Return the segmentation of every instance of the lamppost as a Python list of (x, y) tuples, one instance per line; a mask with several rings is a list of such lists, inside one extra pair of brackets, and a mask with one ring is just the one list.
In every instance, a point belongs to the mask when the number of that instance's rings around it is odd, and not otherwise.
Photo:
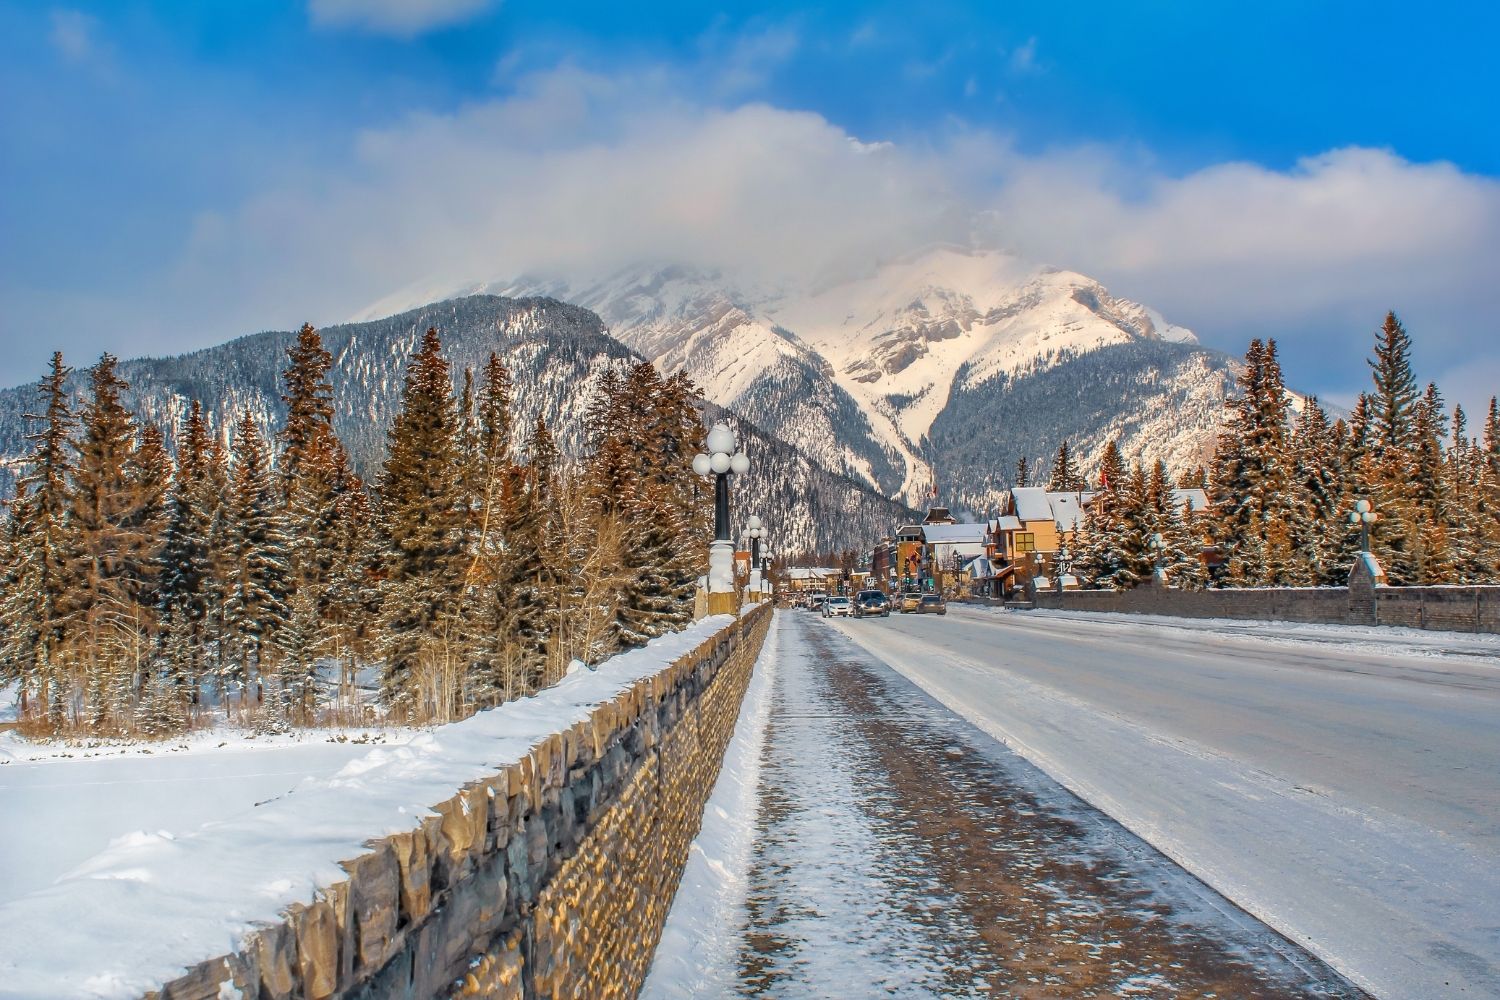
[(1158, 586), (1166, 586), (1166, 575), (1162, 563), (1162, 557), (1165, 547), (1163, 537), (1160, 532), (1152, 534), (1148, 540), (1148, 546), (1152, 554), (1153, 570), (1153, 583)]
[(747, 519), (746, 536), (750, 539), (751, 554), (750, 565), (753, 584), (751, 590), (757, 594), (756, 601), (762, 589), (764, 576), (761, 561), (761, 540), (766, 536), (767, 532), (758, 516), (752, 515)]
[(710, 546), (707, 585), (709, 614), (734, 613), (736, 609), (734, 586), (734, 546), (730, 536), (729, 493), (729, 474), (743, 474), (749, 467), (749, 459), (738, 447), (734, 434), (725, 423), (719, 422), (711, 429), (707, 437), (708, 453), (697, 454), (692, 461), (692, 470), (700, 476), (715, 475), (715, 500), (714, 539)]
[(766, 530), (758, 516), (752, 515), (747, 520), (746, 537), (750, 538), (751, 548), (751, 569), (759, 569), (761, 539), (766, 536)]
[(1349, 513), (1348, 518), (1349, 523), (1359, 526), (1361, 531), (1360, 548), (1361, 553), (1370, 553), (1369, 539), (1370, 525), (1378, 519), (1379, 515), (1373, 510), (1370, 502), (1366, 499), (1361, 499), (1356, 502), (1354, 510)]
[(1073, 564), (1073, 558), (1067, 543), (1063, 542), (1060, 547), (1055, 560), (1056, 568), (1056, 587), (1060, 594), (1065, 588), (1064, 581), (1070, 574)]

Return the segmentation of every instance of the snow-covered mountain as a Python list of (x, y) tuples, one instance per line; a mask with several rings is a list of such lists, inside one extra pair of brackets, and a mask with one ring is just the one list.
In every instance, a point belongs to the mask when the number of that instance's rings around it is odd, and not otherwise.
[(1033, 265), (1009, 254), (939, 246), (884, 264), (865, 276), (821, 285), (756, 286), (722, 273), (679, 267), (634, 267), (596, 281), (530, 277), (454, 290), (546, 295), (587, 307), (600, 315), (614, 336), (666, 369), (686, 368), (712, 398), (801, 448), (831, 470), (863, 480), (889, 496), (917, 505), (935, 493), (950, 503), (982, 510), (1008, 480), (1020, 456), (1047, 461), (1066, 437), (1091, 470), (1109, 438), (1119, 435), (1127, 454), (1151, 461), (1164, 457), (1175, 473), (1204, 459), (1217, 426), (1233, 364), (1226, 356), (1198, 346), (1195, 336), (1146, 306), (1112, 296), (1099, 282), (1078, 273)]
[[(545, 416), (565, 454), (577, 457), (584, 448), (582, 424), (594, 378), (606, 367), (638, 363), (640, 356), (607, 334), (599, 317), (585, 309), (545, 298), (513, 299), (475, 296), (428, 305), (385, 318), (325, 328), (320, 333), (333, 358), (335, 426), (361, 473), (373, 478), (385, 453), (386, 433), (399, 406), (406, 365), (425, 329), (438, 328), (456, 381), (466, 366), (479, 370), (491, 351), (499, 351), (513, 373), (515, 427), (529, 428), (538, 414)], [(754, 465), (736, 486), (735, 509), (759, 514), (772, 530), (773, 545), (783, 553), (859, 548), (888, 531), (893, 522), (909, 517), (911, 512), (877, 494), (867, 483), (842, 478), (732, 410), (722, 412), (711, 395), (706, 405), (709, 417), (725, 416), (735, 424)], [(122, 360), (117, 370), (131, 386), (126, 403), (173, 438), (191, 399), (199, 399), (220, 435), (247, 409), (263, 426), (279, 427), (284, 417), (280, 380), (294, 332), (263, 332), (174, 358)], [(24, 413), (37, 410), (34, 385), (0, 390), (0, 494), (7, 494), (16, 457), (26, 452)], [(75, 392), (81, 390), (84, 378), (81, 372), (73, 378)], [(89, 360), (68, 359), (81, 366)]]

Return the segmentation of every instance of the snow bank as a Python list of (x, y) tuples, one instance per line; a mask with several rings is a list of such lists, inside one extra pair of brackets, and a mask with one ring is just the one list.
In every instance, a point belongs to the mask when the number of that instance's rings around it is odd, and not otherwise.
[(747, 875), (756, 832), (758, 789), (766, 726), (770, 712), (779, 645), (780, 618), (774, 618), (764, 650), (756, 663), (720, 773), (704, 812), (702, 826), (695, 840), (641, 996), (647, 1000), (726, 996), (736, 992), (736, 964), (745, 920), (744, 905), (748, 887)]
[[(289, 903), (311, 900), (315, 890), (346, 878), (338, 862), (361, 855), (366, 840), (412, 829), (458, 789), (519, 760), (544, 738), (588, 718), (592, 710), (688, 653), (735, 619), (718, 615), (606, 661), (597, 670), (576, 672), (542, 693), (416, 736), (405, 746), (379, 748), (346, 765), (330, 778), (302, 780), (287, 794), (236, 817), (190, 830), (139, 830), (123, 836), (52, 885), (0, 906), (0, 998), (133, 998), (182, 973), (189, 964), (237, 949), (241, 937), (258, 922), (273, 921)], [(200, 758), (208, 768), (216, 758), (208, 753)]]

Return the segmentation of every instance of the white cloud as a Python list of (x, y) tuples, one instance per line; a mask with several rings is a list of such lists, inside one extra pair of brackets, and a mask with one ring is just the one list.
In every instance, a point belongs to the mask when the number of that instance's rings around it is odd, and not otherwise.
[(400, 37), (412, 37), (433, 29), (455, 25), (469, 20), (493, 5), (494, 0), (309, 0), (309, 11), (312, 21), (319, 26), (352, 28)]
[(565, 66), (523, 77), (513, 95), (443, 113), (413, 116), (359, 136), (348, 158), (202, 221), (180, 267), (177, 288), (200, 293), (236, 330), (338, 319), (413, 283), (441, 289), (535, 270), (598, 271), (641, 260), (686, 261), (740, 271), (757, 280), (849, 273), (926, 242), (973, 240), (1088, 273), (1198, 330), (1208, 342), (1238, 352), (1251, 334), (1281, 338), (1293, 382), (1314, 390), (1339, 391), (1338, 379), (1361, 379), (1372, 331), (1388, 307), (1400, 311), (1417, 339), (1418, 360), (1435, 375), (1473, 358), (1500, 360), (1490, 318), (1500, 313), (1500, 184), (1444, 164), (1413, 164), (1387, 151), (1352, 148), (1327, 152), (1284, 170), (1233, 162), (1173, 175), (1126, 151), (1093, 147), (1024, 155), (999, 136), (960, 130), (926, 144), (861, 141), (818, 115), (757, 104), (723, 106), (690, 96), (693, 90), (662, 70), (604, 76)]
[(55, 49), (69, 62), (82, 63), (89, 61), (96, 53), (98, 45), (97, 38), (98, 20), (89, 14), (71, 9), (58, 8), (50, 11), (50, 40)]
[(1252, 334), (1283, 337), (1293, 359), (1307, 366), (1331, 350), (1350, 371), (1368, 351), (1372, 331), (1389, 307), (1398, 310), (1414, 333), (1418, 358), (1431, 373), (1476, 353), (1500, 358), (1490, 320), (1500, 309), (1494, 262), (1500, 259), (1500, 183), (1441, 163), (1413, 164), (1383, 149), (1347, 148), (1304, 159), (1285, 172), (1247, 163), (1225, 163), (1177, 177), (1131, 168), (1107, 152), (1092, 150), (1036, 158), (1008, 157), (1004, 185), (992, 204), (997, 232), (1027, 253), (1096, 275), (1131, 296), (1147, 301), (1233, 350)]

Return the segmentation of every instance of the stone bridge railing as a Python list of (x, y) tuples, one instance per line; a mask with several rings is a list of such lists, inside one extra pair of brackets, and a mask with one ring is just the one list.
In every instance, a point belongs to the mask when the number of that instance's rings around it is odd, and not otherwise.
[(1347, 587), (1231, 589), (1184, 591), (1149, 583), (1126, 591), (1092, 590), (1037, 590), (1031, 599), (1037, 608), (1154, 614), (1184, 617), (1290, 621), (1311, 623), (1396, 625), (1420, 628), (1492, 633), (1500, 632), (1500, 586), (1423, 586), (1401, 587), (1376, 586), (1369, 576), (1356, 570)]
[(177, 1000), (231, 996), (255, 1000), (474, 997), (634, 997), (644, 980), (725, 751), (754, 662), (770, 621), (770, 607), (756, 607), (692, 651), (593, 711), (588, 719), (539, 743), (528, 755), (438, 804), (417, 829), (370, 841), (367, 852), (342, 864), (348, 878), (320, 891), (316, 900), (288, 908), (280, 922), (250, 932), (236, 952), (201, 963), (147, 998)]

